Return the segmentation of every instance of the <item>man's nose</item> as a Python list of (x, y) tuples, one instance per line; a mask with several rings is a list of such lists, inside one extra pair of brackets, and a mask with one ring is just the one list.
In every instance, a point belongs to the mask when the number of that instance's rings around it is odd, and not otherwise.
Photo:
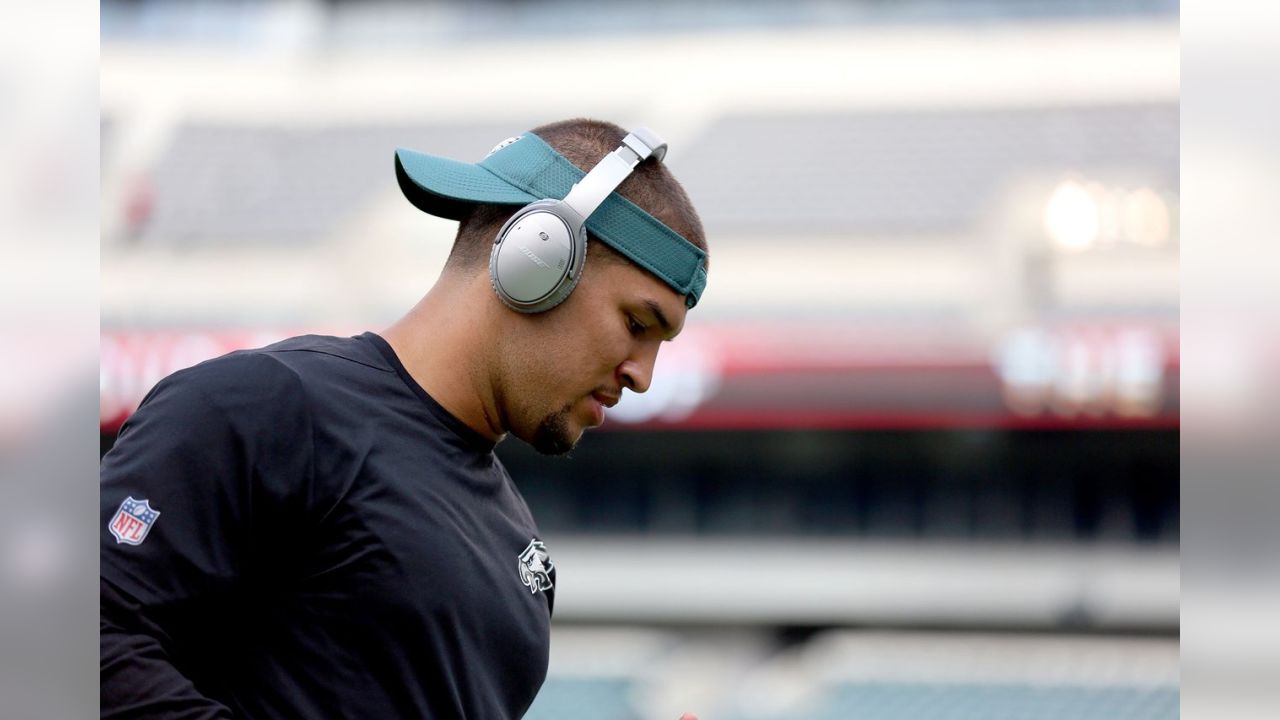
[(657, 354), (657, 346), (655, 342), (652, 348), (645, 346), (636, 354), (621, 363), (618, 369), (620, 384), (636, 393), (643, 393), (647, 391), (650, 385)]

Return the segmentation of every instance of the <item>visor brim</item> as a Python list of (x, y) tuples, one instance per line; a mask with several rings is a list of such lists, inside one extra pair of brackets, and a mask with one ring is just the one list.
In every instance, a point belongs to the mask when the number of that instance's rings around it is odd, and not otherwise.
[(404, 195), (414, 206), (431, 215), (454, 220), (463, 220), (477, 204), (509, 205), (524, 205), (540, 199), (512, 185), (481, 166), (397, 147), (395, 158), (397, 180)]

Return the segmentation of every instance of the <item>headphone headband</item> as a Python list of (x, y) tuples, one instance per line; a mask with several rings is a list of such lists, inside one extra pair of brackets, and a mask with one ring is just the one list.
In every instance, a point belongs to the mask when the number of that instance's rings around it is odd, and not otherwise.
[(573, 185), (563, 201), (586, 221), (603, 202), (630, 174), (639, 163), (653, 155), (659, 162), (665, 156), (666, 143), (652, 131), (645, 128), (639, 128), (626, 136), (619, 147), (607, 155), (581, 180)]

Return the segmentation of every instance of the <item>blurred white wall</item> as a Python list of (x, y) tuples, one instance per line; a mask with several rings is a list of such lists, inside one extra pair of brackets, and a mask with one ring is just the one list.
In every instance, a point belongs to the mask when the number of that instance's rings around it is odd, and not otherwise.
[[(138, 184), (184, 122), (303, 128), (349, 124), (483, 124), (509, 128), (503, 137), (538, 123), (580, 114), (657, 127), (672, 144), (668, 162), (679, 175), (683, 156), (722, 118), (746, 115), (786, 118), (825, 113), (964, 110), (1176, 103), (1179, 93), (1177, 23), (1159, 19), (1025, 23), (992, 26), (851, 28), (578, 37), (563, 43), (484, 37), (440, 47), (321, 51), (303, 49), (239, 50), (204, 46), (103, 43), (101, 101), (113, 135), (103, 178), (103, 317), (111, 325), (266, 321), (352, 323), (384, 320), (411, 304), (430, 283), (446, 255), (454, 224), (422, 215), (401, 199), (390, 172), (390, 146), (386, 150), (388, 173), (365, 207), (304, 253), (263, 243), (231, 249), (130, 246), (123, 225)], [(712, 236), (713, 272), (699, 317), (710, 320), (744, 314), (956, 313), (988, 338), (1036, 316), (1025, 288), (1046, 257), (1059, 300), (1067, 307), (1139, 306), (1167, 311), (1177, 306), (1176, 222), (1157, 248), (1129, 245), (1083, 253), (1056, 250), (1045, 235), (1047, 204), (1071, 167), (1011, 185), (986, 211), (986, 221), (968, 236), (856, 237), (777, 232), (744, 239), (724, 234)], [(1132, 193), (1150, 181), (1138, 175), (1080, 179)], [(768, 145), (741, 147), (766, 177), (777, 158)], [(313, 182), (275, 167), (281, 182)], [(496, 137), (459, 159), (477, 160)], [(407, 135), (401, 143), (438, 153)], [(804, 182), (803, 178), (775, 177), (776, 184)], [(238, 162), (255, 162), (250, 147)]]

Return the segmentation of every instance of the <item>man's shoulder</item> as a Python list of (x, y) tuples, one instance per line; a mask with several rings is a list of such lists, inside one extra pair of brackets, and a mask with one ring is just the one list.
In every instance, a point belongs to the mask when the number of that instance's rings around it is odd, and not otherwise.
[(177, 386), (209, 396), (213, 400), (221, 399), (265, 400), (290, 395), (306, 395), (308, 388), (342, 381), (353, 374), (376, 372), (394, 373), (378, 351), (366, 337), (345, 338), (315, 335), (305, 335), (287, 339), (264, 347), (238, 350), (203, 362), (172, 374), (158, 385), (157, 389)]
[(283, 365), (303, 377), (311, 373), (336, 372), (361, 372), (372, 370), (395, 374), (393, 369), (372, 341), (371, 334), (352, 337), (340, 337), (320, 335), (306, 335), (294, 337), (260, 348), (241, 352), (265, 356)]

